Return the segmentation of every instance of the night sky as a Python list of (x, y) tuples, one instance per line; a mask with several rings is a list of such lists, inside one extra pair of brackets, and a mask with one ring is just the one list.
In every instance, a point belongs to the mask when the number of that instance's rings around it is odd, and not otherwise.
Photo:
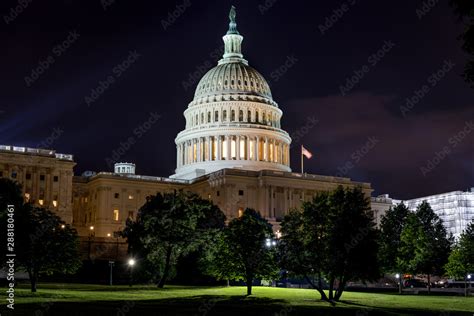
[[(221, 38), (227, 30), (230, 4), (236, 5), (238, 29), (244, 37), (243, 52), (250, 65), (262, 73), (271, 85), (274, 98), (284, 113), (281, 126), (294, 138), (291, 153), (293, 171), (299, 172), (301, 143), (315, 155), (305, 162), (305, 172), (318, 174), (346, 176), (358, 181), (371, 182), (376, 194), (388, 193), (395, 198), (405, 199), (456, 190), (465, 190), (474, 185), (474, 91), (461, 78), (466, 57), (458, 37), (463, 28), (445, 1), (434, 1), (435, 5), (418, 14), (424, 2), (408, 0), (394, 2), (361, 0), (333, 1), (193, 1), (70, 0), (60, 1), (23, 0), (24, 7), (17, 16), (10, 10), (18, 6), (18, 1), (2, 1), (0, 5), (2, 49), (0, 77), (0, 144), (53, 148), (62, 153), (74, 154), (76, 162), (75, 173), (79, 174), (86, 170), (109, 171), (106, 160), (132, 136), (135, 141), (118, 160), (136, 163), (138, 174), (168, 176), (174, 173), (176, 156), (174, 138), (184, 127), (183, 112), (191, 100), (199, 78), (216, 63), (223, 44)], [(346, 81), (355, 82), (351, 88)]]

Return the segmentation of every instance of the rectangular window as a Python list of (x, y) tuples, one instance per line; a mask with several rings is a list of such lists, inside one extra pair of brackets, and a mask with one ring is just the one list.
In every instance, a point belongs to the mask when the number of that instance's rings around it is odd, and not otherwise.
[(243, 190), (239, 190), (238, 193), (239, 196), (243, 196), (244, 195), (244, 191)]
[(133, 200), (134, 199), (133, 195), (129, 195), (128, 198), (129, 200)]
[(132, 220), (133, 220), (134, 216), (134, 212), (133, 211), (129, 211), (128, 214), (128, 218)]
[(58, 182), (59, 178), (58, 176), (54, 176), (53, 179), (54, 182)]
[(13, 171), (11, 175), (12, 178), (17, 178), (17, 172), (15, 171)]
[(118, 209), (114, 209), (113, 212), (113, 219), (116, 221), (120, 220), (119, 219), (119, 211)]
[(31, 179), (31, 175), (32, 174), (28, 173), (26, 175), (26, 180), (30, 180)]
[(3, 171), (0, 171), (0, 177), (3, 177)]
[(217, 191), (216, 194), (218, 196), (220, 196), (220, 191)]
[(119, 193), (114, 193), (114, 198), (118, 199), (119, 197)]
[(45, 179), (45, 175), (40, 175), (40, 181), (44, 181)]
[(25, 193), (24, 195), (26, 203), (27, 202), (29, 202), (30, 198), (30, 194), (29, 193)]

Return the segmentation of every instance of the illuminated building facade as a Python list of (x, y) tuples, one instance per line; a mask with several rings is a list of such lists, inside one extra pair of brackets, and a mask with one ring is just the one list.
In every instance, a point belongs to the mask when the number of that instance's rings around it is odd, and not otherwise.
[(0, 177), (12, 179), (20, 184), (23, 190), (24, 199), (34, 205), (48, 207), (61, 217), (67, 223), (72, 223), (73, 219), (72, 208), (72, 190), (73, 168), (75, 165), (72, 155), (61, 154), (51, 150), (12, 146), (0, 145)]

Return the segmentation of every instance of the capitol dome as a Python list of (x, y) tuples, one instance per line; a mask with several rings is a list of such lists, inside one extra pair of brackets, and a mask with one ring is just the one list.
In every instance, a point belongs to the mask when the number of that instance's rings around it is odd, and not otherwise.
[(202, 78), (197, 86), (193, 100), (189, 104), (184, 113), (186, 124), (185, 129), (178, 134), (175, 140), (177, 147), (177, 168), (172, 178), (191, 179), (225, 168), (235, 168), (247, 170), (268, 170), (291, 171), (290, 166), (289, 148), (291, 140), (287, 132), (281, 129), (280, 121), (282, 116), (282, 112), (274, 100), (268, 83), (260, 73), (249, 65), (242, 55), (241, 46), (243, 38), (237, 30), (235, 19), (236, 13), (233, 6), (229, 16), (230, 20), (228, 33), (222, 37), (225, 45), (223, 58), (219, 61), (217, 66), (209, 70)]
[(262, 75), (258, 71), (251, 67), (245, 62), (226, 62), (224, 59), (221, 63), (207, 72), (200, 81), (196, 89), (194, 100), (198, 100), (211, 97), (211, 98), (220, 97), (226, 95), (236, 94), (266, 98), (271, 101), (272, 97), (270, 87)]

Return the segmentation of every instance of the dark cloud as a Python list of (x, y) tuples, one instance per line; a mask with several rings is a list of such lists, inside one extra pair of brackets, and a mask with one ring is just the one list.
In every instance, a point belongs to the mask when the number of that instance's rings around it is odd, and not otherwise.
[[(463, 189), (469, 186), (474, 172), (473, 166), (474, 128), (474, 106), (458, 107), (454, 109), (434, 110), (427, 113), (407, 113), (406, 117), (393, 110), (401, 105), (399, 98), (360, 92), (349, 96), (331, 96), (307, 99), (299, 99), (289, 102), (287, 116), (316, 117), (319, 121), (318, 125), (307, 134), (302, 141), (306, 147), (312, 149), (316, 157), (306, 163), (306, 171), (316, 173), (339, 174), (351, 177), (359, 181), (371, 182), (378, 193), (389, 193), (399, 198), (406, 198), (433, 193), (433, 187), (438, 192), (445, 190)], [(422, 168), (447, 146), (451, 151), (429, 172), (423, 175)], [(372, 138), (376, 139), (374, 146), (369, 142)], [(353, 163), (351, 168), (343, 168), (349, 163)]]

